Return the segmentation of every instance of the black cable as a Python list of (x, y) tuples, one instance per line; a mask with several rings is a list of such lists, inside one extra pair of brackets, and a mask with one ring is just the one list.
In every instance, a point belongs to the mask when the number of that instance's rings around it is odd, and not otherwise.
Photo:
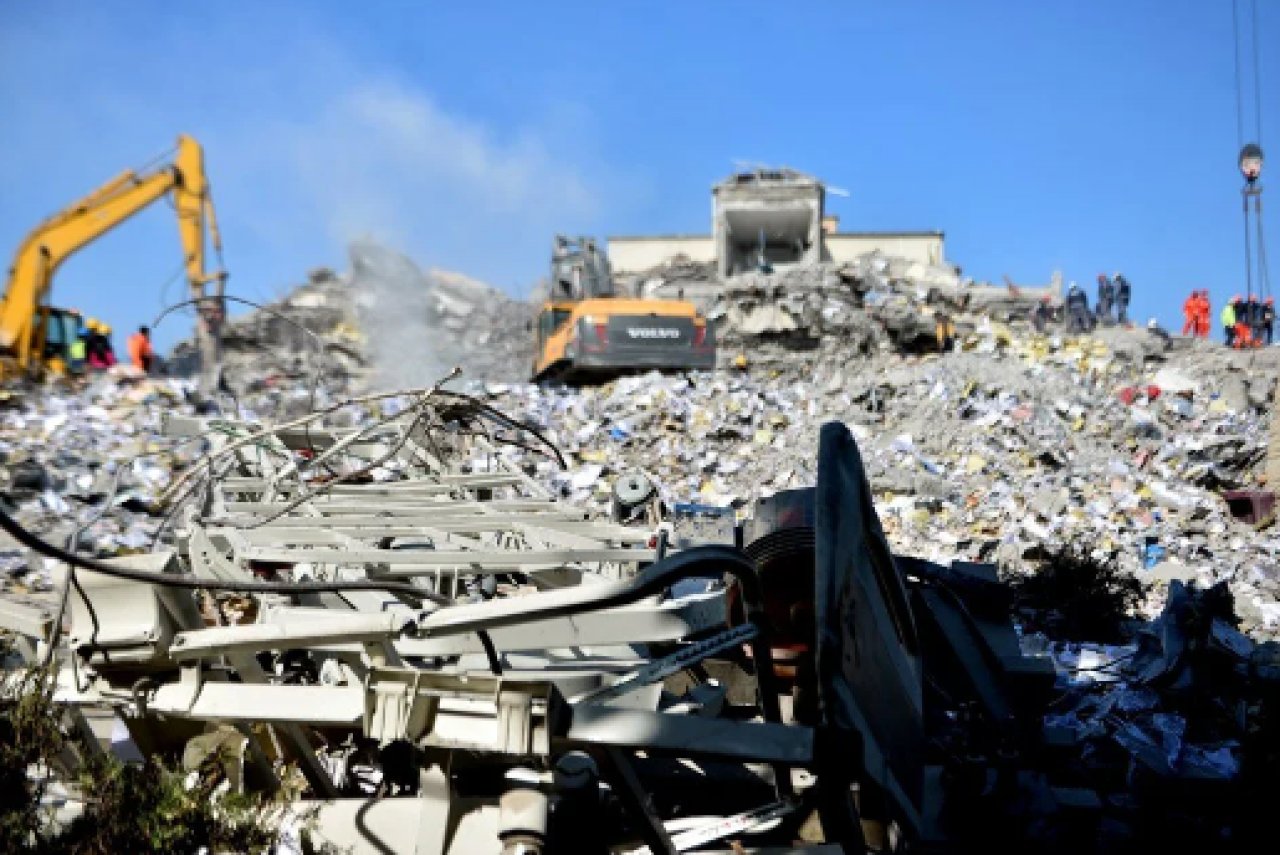
[[(111, 506), (119, 489), (123, 472), (143, 457), (162, 452), (143, 452), (118, 465), (107, 494), (100, 506), (95, 512), (77, 526), (67, 538), (66, 549), (73, 553), (77, 551), (80, 537), (83, 532), (103, 518)], [(75, 568), (68, 565), (59, 596), (59, 604), (50, 631), (45, 654), (41, 661), (41, 667), (47, 667), (52, 661), (69, 600), (70, 588), (75, 582)]]
[(1271, 297), (1269, 267), (1266, 252), (1266, 248), (1261, 200), (1260, 193), (1255, 199), (1255, 210), (1258, 246), (1259, 288), (1264, 297)]
[(492, 674), (499, 677), (503, 672), (498, 654), (494, 643), (488, 631), (483, 630), (477, 630), (476, 634), (484, 649)]
[(162, 308), (167, 305), (168, 293), (169, 287), (185, 272), (185, 260), (179, 264), (175, 270), (164, 282), (161, 287), (160, 304)]
[[(313, 342), (319, 357), (316, 368), (312, 373), (309, 395), (308, 409), (315, 411), (320, 380), (327, 363), (327, 351), (319, 335), (299, 322), (274, 309), (248, 299), (223, 294), (215, 297), (202, 297), (189, 299), (166, 307), (151, 324), (152, 329), (158, 326), (173, 311), (210, 300), (229, 301), (246, 305), (279, 319), (299, 330)], [(310, 432), (310, 423), (305, 423), (303, 432), (308, 448), (313, 455), (317, 454)], [(326, 465), (326, 469), (332, 474), (336, 474)]]
[[(100, 622), (92, 602), (84, 590), (80, 582), (74, 575), (73, 568), (68, 568), (69, 578), (86, 607), (93, 627), (89, 643), (95, 647), (97, 636), (100, 630)], [(72, 665), (72, 675), (78, 693), (84, 693), (92, 684), (92, 680), (86, 680), (84, 686), (80, 686), (79, 675), (79, 668), (77, 662), (78, 657), (73, 656), (69, 658)], [(110, 655), (104, 652), (104, 656)]]
[(418, 599), (425, 599), (440, 605), (451, 605), (450, 600), (409, 583), (390, 581), (356, 580), (297, 583), (266, 582), (254, 580), (239, 581), (207, 580), (185, 575), (140, 571), (118, 566), (93, 558), (72, 553), (42, 539), (26, 529), (0, 506), (0, 527), (21, 544), (41, 554), (79, 568), (93, 571), (116, 578), (182, 589), (294, 595), (313, 593), (338, 593), (348, 591), (369, 590), (401, 594)]
[(1244, 228), (1244, 240), (1246, 267), (1246, 296), (1251, 299), (1253, 295), (1252, 285), (1253, 279), (1253, 259), (1250, 232), (1250, 221), (1248, 205), (1249, 196), (1247, 187), (1243, 192)]
[(1234, 53), (1235, 89), (1237, 113), (1237, 148), (1243, 147), (1244, 141), (1243, 112), (1244, 114), (1240, 62), (1240, 43), (1238, 17), (1238, 0), (1232, 0), (1233, 46)]
[(1261, 146), (1262, 140), (1262, 121), (1260, 67), (1260, 57), (1257, 0), (1253, 0), (1252, 7), (1253, 53), (1253, 63), (1255, 94), (1255, 141)]
[(541, 432), (529, 425), (516, 421), (500, 411), (470, 395), (454, 391), (441, 389), (435, 394), (456, 399), (475, 407), (515, 431), (523, 431), (532, 435), (551, 451), (560, 467), (564, 469), (567, 465), (562, 453), (557, 446), (548, 439)]
[(178, 148), (176, 145), (168, 148), (153, 156), (134, 168), (135, 180), (141, 176), (145, 176), (151, 170), (152, 166), (163, 161), (173, 160), (173, 155), (177, 152)]

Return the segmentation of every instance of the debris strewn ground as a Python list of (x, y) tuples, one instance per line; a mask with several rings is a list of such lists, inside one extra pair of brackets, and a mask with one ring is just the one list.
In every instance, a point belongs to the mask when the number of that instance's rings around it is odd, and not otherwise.
[[(299, 547), (273, 517), (341, 485), (343, 497), (408, 480), (402, 491), (376, 494), (408, 505), (461, 489), (482, 515), (505, 500), (542, 511), (579, 508), (603, 524), (618, 512), (618, 480), (637, 475), (655, 486), (662, 513), (748, 515), (760, 500), (816, 483), (821, 425), (839, 422), (855, 436), (884, 533), (895, 554), (925, 559), (912, 585), (951, 591), (939, 568), (992, 565), (1015, 582), (1021, 655), (1048, 664), (1057, 695), (1043, 720), (1051, 743), (1075, 752), (1070, 774), (1097, 796), (1111, 850), (1219, 822), (1237, 836), (1243, 827), (1224, 800), (1275, 757), (1276, 642), (1280, 637), (1279, 540), (1269, 508), (1240, 512), (1260, 486), (1280, 351), (1235, 352), (1142, 329), (1108, 327), (1082, 338), (1032, 330), (1028, 313), (1061, 287), (1022, 290), (975, 285), (952, 270), (873, 255), (847, 265), (739, 275), (719, 283), (708, 266), (671, 264), (632, 283), (636, 292), (700, 300), (718, 325), (721, 368), (714, 373), (632, 375), (583, 389), (529, 384), (531, 307), (463, 276), (421, 270), (408, 259), (374, 243), (353, 245), (351, 272), (316, 271), (284, 300), (230, 323), (221, 416), (181, 378), (141, 378), (122, 371), (74, 388), (13, 388), (0, 402), (0, 450), (10, 513), (29, 530), (97, 557), (147, 553), (157, 544), (195, 555), (189, 533), (204, 526), (259, 532), (232, 548), (254, 579), (269, 579), (296, 566), (323, 580), (323, 562), (280, 558)], [(445, 386), (473, 396), (419, 395), (363, 399), (294, 431), (258, 437), (256, 427), (319, 411), (361, 391), (430, 385), (456, 364), (463, 375)], [(6, 595), (49, 601), (58, 564), (10, 544), (2, 551)], [(516, 572), (471, 576), (456, 571), (430, 593), (476, 603), (534, 588)], [(536, 550), (551, 545), (528, 526), (490, 542), (480, 535), (466, 549)], [(598, 535), (556, 516), (552, 530), (576, 538), (573, 549), (600, 550), (621, 530)], [(988, 621), (979, 591), (996, 582), (957, 571), (966, 581), (959, 612)], [(354, 782), (366, 747), (328, 745), (322, 753)], [(254, 618), (258, 605), (224, 598), (205, 617), (233, 624)], [(361, 462), (326, 472), (313, 462), (348, 441)], [(713, 718), (725, 698), (691, 691), (678, 702)], [(377, 548), (415, 550), (427, 563), (437, 544), (391, 543)], [(353, 677), (334, 667), (319, 683), (336, 686)], [(1186, 797), (1218, 799), (1197, 816)], [(227, 476), (213, 462), (238, 460), (243, 470)], [(562, 566), (537, 584), (564, 584)], [(467, 653), (482, 668), (490, 644)], [(218, 451), (243, 442), (256, 456)], [(490, 480), (518, 492), (498, 500)], [(174, 431), (186, 418), (206, 432)], [(1170, 780), (1187, 788), (1168, 797)]]

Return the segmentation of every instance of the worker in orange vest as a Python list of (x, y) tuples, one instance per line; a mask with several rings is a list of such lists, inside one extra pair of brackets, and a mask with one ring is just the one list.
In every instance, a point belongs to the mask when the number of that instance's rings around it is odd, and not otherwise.
[(1210, 333), (1211, 317), (1211, 303), (1208, 289), (1200, 291), (1200, 296), (1199, 311), (1196, 335), (1200, 338), (1207, 339)]
[(150, 372), (154, 359), (154, 352), (150, 343), (149, 328), (142, 325), (137, 332), (128, 339), (128, 347), (131, 363), (145, 374)]
[(1250, 349), (1254, 347), (1250, 318), (1253, 314), (1248, 301), (1238, 297), (1233, 301), (1236, 321), (1232, 345), (1234, 349)]
[(1184, 323), (1181, 334), (1184, 336), (1191, 335), (1195, 335), (1197, 330), (1199, 313), (1199, 291), (1193, 290), (1190, 295), (1184, 302), (1183, 308), (1184, 318)]

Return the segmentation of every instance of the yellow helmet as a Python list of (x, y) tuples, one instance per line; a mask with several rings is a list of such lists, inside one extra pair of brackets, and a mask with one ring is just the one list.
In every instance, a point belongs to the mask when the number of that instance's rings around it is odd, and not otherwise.
[(100, 326), (100, 332), (105, 335), (109, 335), (113, 329), (108, 325), (103, 322)]

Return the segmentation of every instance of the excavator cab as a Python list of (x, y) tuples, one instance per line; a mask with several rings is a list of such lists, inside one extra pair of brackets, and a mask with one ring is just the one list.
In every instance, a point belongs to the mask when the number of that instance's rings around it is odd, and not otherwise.
[(38, 309), (39, 317), (35, 333), (41, 337), (37, 345), (46, 371), (55, 378), (69, 375), (72, 362), (71, 347), (79, 339), (83, 321), (79, 312), (45, 306)]

